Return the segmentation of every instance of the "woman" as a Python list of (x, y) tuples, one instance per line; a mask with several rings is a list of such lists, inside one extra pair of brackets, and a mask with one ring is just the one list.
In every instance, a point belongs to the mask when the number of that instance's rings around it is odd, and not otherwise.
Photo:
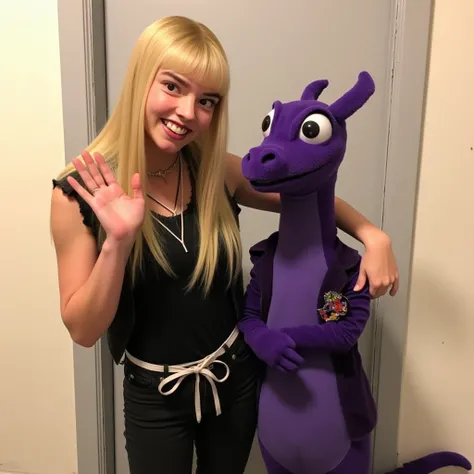
[[(101, 133), (82, 154), (83, 161), (76, 157), (54, 182), (51, 213), (52, 231), (57, 255), (62, 318), (74, 341), (89, 348), (105, 333), (116, 364), (124, 359), (125, 438), (131, 474), (146, 474), (159, 470), (160, 474), (190, 473), (195, 443), (200, 474), (243, 474), (255, 431), (258, 370), (253, 356), (236, 329), (242, 301), (241, 247), (238, 224), (239, 205), (278, 212), (279, 198), (255, 193), (241, 175), (239, 158), (226, 152), (229, 72), (225, 54), (217, 38), (203, 25), (182, 17), (167, 17), (149, 26), (141, 35), (134, 50), (118, 104)], [(398, 277), (387, 237), (341, 200), (336, 202), (339, 226), (369, 246), (364, 258), (369, 279), (374, 283), (374, 297), (383, 294), (392, 284), (391, 293), (395, 295)]]

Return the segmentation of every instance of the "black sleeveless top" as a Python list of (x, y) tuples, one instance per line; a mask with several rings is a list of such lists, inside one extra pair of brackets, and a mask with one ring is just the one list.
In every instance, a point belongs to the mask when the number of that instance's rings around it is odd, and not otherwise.
[[(180, 243), (165, 229), (159, 223), (155, 223), (164, 243), (163, 248), (176, 276), (171, 278), (160, 268), (146, 245), (144, 271), (139, 274), (134, 289), (134, 299), (136, 320), (134, 329), (127, 347), (128, 351), (139, 359), (158, 364), (178, 364), (200, 359), (213, 352), (222, 344), (232, 331), (236, 322), (228, 292), (225, 254), (221, 252), (211, 290), (205, 298), (198, 285), (190, 290), (186, 289), (196, 263), (199, 249), (198, 228), (193, 178), (191, 174), (191, 181), (193, 190), (191, 200), (183, 214), (184, 228), (184, 240), (188, 253), (186, 253)], [(181, 216), (165, 217), (155, 213), (154, 216), (180, 237)]]
[[(186, 253), (180, 243), (165, 229), (157, 222), (156, 226), (161, 236), (165, 253), (176, 276), (169, 276), (159, 267), (145, 242), (143, 269), (138, 273), (134, 286), (129, 288), (126, 283), (130, 281), (130, 271), (126, 271), (120, 304), (108, 336), (110, 349), (117, 363), (125, 348), (135, 357), (151, 363), (173, 365), (201, 359), (217, 349), (231, 333), (238, 319), (241, 293), (241, 288), (227, 288), (227, 265), (224, 251), (221, 250), (212, 287), (205, 298), (199, 285), (189, 290), (186, 288), (197, 260), (199, 242), (194, 180), (191, 172), (192, 196), (183, 216), (185, 230), (184, 239), (188, 252)], [(66, 179), (58, 181), (53, 179), (53, 186), (60, 186), (64, 192), (78, 200), (84, 223), (93, 230), (97, 238), (98, 223), (92, 210), (70, 186)], [(160, 220), (180, 237), (180, 216), (167, 217), (154, 213), (155, 217)], [(240, 209), (232, 197), (228, 194), (237, 220)], [(81, 183), (81, 179), (77, 172), (73, 172), (73, 176)]]

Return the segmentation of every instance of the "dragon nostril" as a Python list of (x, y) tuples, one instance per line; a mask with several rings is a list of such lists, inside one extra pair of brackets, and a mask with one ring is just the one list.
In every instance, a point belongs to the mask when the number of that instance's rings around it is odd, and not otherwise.
[(266, 163), (266, 162), (274, 160), (276, 157), (277, 156), (273, 153), (266, 153), (261, 159), (262, 164)]

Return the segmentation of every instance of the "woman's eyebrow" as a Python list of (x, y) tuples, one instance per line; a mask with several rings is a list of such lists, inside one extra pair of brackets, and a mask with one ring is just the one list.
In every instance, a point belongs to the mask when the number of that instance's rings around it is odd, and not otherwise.
[[(163, 74), (170, 77), (182, 86), (189, 87), (190, 85), (188, 81), (172, 72), (171, 72), (165, 71), (167, 72), (163, 72)], [(206, 92), (202, 94), (207, 97), (212, 97), (217, 99), (221, 99), (221, 94), (214, 92)]]
[(206, 92), (208, 93), (203, 93), (204, 96), (219, 99), (221, 99), (221, 95), (219, 93), (213, 92)]
[(177, 75), (171, 72), (163, 72), (163, 76), (164, 75), (168, 76), (173, 79), (177, 82), (184, 86), (189, 86), (189, 82)]

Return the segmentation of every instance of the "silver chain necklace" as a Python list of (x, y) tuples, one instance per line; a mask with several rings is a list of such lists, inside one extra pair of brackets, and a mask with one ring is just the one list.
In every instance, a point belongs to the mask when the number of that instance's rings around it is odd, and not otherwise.
[(179, 158), (179, 181), (177, 194), (175, 202), (175, 206), (174, 210), (171, 209), (163, 203), (148, 194), (149, 199), (150, 198), (173, 214), (173, 216), (176, 216), (178, 194), (180, 190), (181, 198), (181, 211), (180, 215), (181, 229), (181, 236), (180, 238), (172, 231), (162, 222), (157, 218), (155, 218), (160, 225), (164, 228), (181, 244), (183, 248), (186, 253), (188, 252), (184, 240), (184, 203), (183, 180), (183, 169), (182, 164)]
[(157, 177), (161, 178), (166, 181), (166, 175), (168, 174), (174, 169), (178, 162), (180, 158), (179, 152), (174, 162), (167, 168), (163, 170), (149, 171), (147, 173), (148, 176), (153, 177)]

